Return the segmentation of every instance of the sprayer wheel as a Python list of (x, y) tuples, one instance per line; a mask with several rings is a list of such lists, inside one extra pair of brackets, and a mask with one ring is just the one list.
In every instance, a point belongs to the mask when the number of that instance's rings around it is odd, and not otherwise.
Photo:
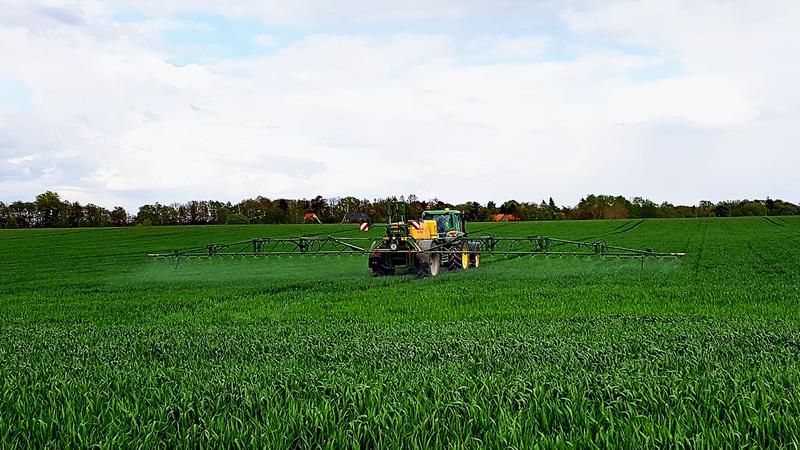
[(450, 249), (448, 261), (448, 268), (451, 270), (462, 270), (466, 269), (470, 266), (469, 255), (469, 250), (467, 244), (457, 244)]

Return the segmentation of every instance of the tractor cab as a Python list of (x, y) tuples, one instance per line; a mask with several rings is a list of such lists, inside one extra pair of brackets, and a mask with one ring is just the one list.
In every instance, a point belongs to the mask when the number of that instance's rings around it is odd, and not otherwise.
[(445, 209), (443, 210), (430, 210), (424, 211), (421, 218), (423, 221), (434, 220), (436, 221), (438, 235), (444, 237), (449, 237), (460, 236), (466, 234), (465, 224), (462, 213), (456, 210)]

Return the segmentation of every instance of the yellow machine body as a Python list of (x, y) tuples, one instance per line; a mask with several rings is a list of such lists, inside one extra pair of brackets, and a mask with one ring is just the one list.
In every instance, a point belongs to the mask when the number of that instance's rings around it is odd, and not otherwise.
[(426, 220), (421, 223), (422, 225), (418, 231), (413, 227), (408, 228), (410, 236), (416, 240), (438, 239), (437, 225), (435, 220)]

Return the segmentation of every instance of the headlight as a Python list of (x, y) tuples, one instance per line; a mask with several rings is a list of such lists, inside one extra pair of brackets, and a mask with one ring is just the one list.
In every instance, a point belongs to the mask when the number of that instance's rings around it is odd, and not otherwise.
[(393, 251), (397, 250), (397, 244), (393, 242), (393, 243), (390, 244), (390, 249)]

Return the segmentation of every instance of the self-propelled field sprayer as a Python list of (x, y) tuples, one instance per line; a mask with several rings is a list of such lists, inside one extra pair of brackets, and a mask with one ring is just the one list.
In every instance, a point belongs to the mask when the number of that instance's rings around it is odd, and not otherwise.
[(436, 276), (442, 267), (452, 270), (460, 270), (480, 266), (482, 243), (481, 239), (472, 239), (467, 236), (463, 215), (459, 211), (447, 209), (441, 210), (426, 210), (419, 220), (406, 220), (406, 204), (396, 203), (389, 206), (389, 219), (385, 235), (370, 248), (369, 267), (376, 276), (395, 274), (397, 269), (407, 269), (423, 276)]
[[(681, 258), (685, 253), (661, 253), (648, 249), (634, 249), (609, 245), (601, 240), (591, 242), (553, 238), (545, 236), (519, 236), (471, 235), (467, 232), (465, 219), (461, 211), (449, 209), (424, 211), (419, 219), (407, 219), (408, 207), (402, 201), (388, 204), (388, 218), (384, 235), (376, 238), (364, 237), (310, 236), (288, 237), (260, 237), (232, 243), (209, 243), (202, 247), (174, 251), (167, 253), (153, 253), (148, 255), (159, 259), (168, 258), (175, 259), (177, 268), (181, 258), (204, 258), (244, 256), (319, 255), (368, 255), (368, 265), (375, 276), (392, 275), (399, 272), (414, 273), (420, 276), (437, 276), (441, 270), (464, 270), (481, 267), (481, 256), (584, 256), (630, 258), (640, 258), (643, 265), (646, 258)], [(369, 224), (360, 224), (362, 231), (369, 230)]]

